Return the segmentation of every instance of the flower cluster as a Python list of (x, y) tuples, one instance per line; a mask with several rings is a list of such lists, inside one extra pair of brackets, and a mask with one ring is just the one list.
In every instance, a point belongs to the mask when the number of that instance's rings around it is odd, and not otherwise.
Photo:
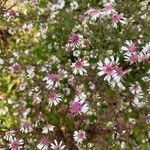
[(18, 150), (25, 149), (54, 150), (89, 149), (134, 149), (149, 150), (149, 145), (150, 131), (149, 127), (150, 119), (149, 105), (150, 91), (150, 38), (149, 27), (150, 21), (149, 14), (150, 10), (149, 6), (150, 0), (136, 1), (127, 0), (125, 1), (110, 0), (94, 1), (88, 0), (84, 1), (76, 0), (16, 0), (12, 1), (0, 2), (0, 22), (3, 26), (0, 26), (0, 126), (0, 146), (4, 149)]

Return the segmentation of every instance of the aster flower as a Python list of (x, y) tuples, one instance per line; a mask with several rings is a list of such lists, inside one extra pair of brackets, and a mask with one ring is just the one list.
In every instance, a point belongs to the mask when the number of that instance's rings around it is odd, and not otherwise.
[(62, 140), (58, 145), (58, 143), (55, 139), (53, 144), (52, 142), (51, 145), (51, 149), (54, 150), (63, 150), (65, 147), (65, 145), (62, 145)]
[(131, 84), (130, 89), (129, 87), (130, 92), (134, 95), (134, 99), (136, 102), (140, 100), (138, 99), (142, 99), (144, 94), (140, 85), (137, 81), (135, 84)]
[(146, 104), (145, 102), (141, 101), (137, 98), (134, 98), (132, 105), (135, 107), (141, 108), (142, 107)]
[(73, 135), (73, 137), (75, 141), (75, 142), (80, 143), (84, 142), (82, 141), (86, 139), (85, 131), (79, 130), (80, 131), (75, 131)]
[(50, 93), (49, 97), (48, 101), (49, 100), (48, 102), (50, 106), (54, 105), (55, 107), (62, 99), (62, 94), (58, 93), (60, 94), (58, 94), (54, 91)]
[(146, 45), (144, 46), (142, 51), (145, 52), (150, 53), (150, 43), (146, 43)]
[(147, 62), (150, 58), (150, 43), (147, 43), (143, 48), (141, 52), (139, 54), (139, 62)]
[(113, 74), (114, 76), (116, 65), (117, 67), (119, 59), (117, 56), (116, 61), (113, 55), (112, 57), (111, 55), (110, 59), (106, 58), (105, 59), (103, 64), (100, 60), (97, 64), (98, 64), (98, 68), (99, 72), (98, 71), (98, 76), (106, 75), (104, 79), (105, 81), (106, 79), (109, 83), (112, 77)]
[(87, 14), (89, 14), (91, 18), (91, 20), (96, 20), (99, 16), (100, 18), (101, 13), (102, 15), (102, 10), (94, 8), (90, 8), (87, 12)]
[(125, 61), (130, 62), (130, 64), (132, 64), (138, 62), (139, 58), (139, 56), (137, 52), (132, 52), (134, 53), (125, 53), (125, 54), (124, 58), (125, 56)]
[(116, 84), (119, 88), (124, 89), (125, 89), (125, 88), (122, 83), (123, 77), (125, 73), (122, 69), (121, 67), (116, 67), (113, 75), (112, 76), (112, 80), (110, 82), (111, 86), (114, 88)]
[(126, 40), (125, 45), (126, 43), (126, 46), (122, 46), (122, 48), (121, 49), (126, 52), (124, 53), (125, 61), (129, 61), (130, 63), (131, 64), (132, 64), (138, 61), (139, 59), (139, 57), (137, 51), (137, 47), (135, 43), (132, 42), (134, 41), (129, 40), (131, 41)]
[(25, 32), (29, 31), (33, 28), (33, 24), (31, 23), (25, 23), (22, 28)]
[(89, 109), (89, 105), (88, 107), (87, 101), (86, 103), (84, 99), (80, 99), (76, 97), (73, 102), (72, 102), (70, 106), (71, 112), (72, 113), (75, 115), (78, 114), (85, 114)]
[(44, 138), (43, 139), (42, 138), (37, 146), (38, 149), (41, 150), (48, 150), (49, 143), (48, 139)]
[(48, 134), (49, 130), (50, 132), (54, 131), (55, 126), (47, 124), (48, 125), (45, 125), (42, 129), (42, 133), (44, 134)]
[(150, 53), (149, 53), (142, 51), (139, 53), (138, 60), (140, 62), (148, 62), (148, 61), (150, 57)]
[(83, 38), (83, 36), (79, 34), (75, 33), (71, 33), (71, 34), (69, 38), (69, 42), (74, 46), (78, 46), (80, 43), (80, 42)]
[(71, 66), (73, 69), (73, 74), (75, 74), (75, 75), (79, 73), (80, 75), (84, 75), (83, 74), (88, 72), (83, 68), (90, 65), (89, 64), (86, 60), (78, 59), (76, 62), (71, 65)]
[(122, 69), (121, 67), (116, 67), (115, 70), (114, 74), (112, 76), (115, 81), (120, 81), (124, 75), (125, 73)]
[(15, 135), (15, 131), (13, 130), (5, 132), (4, 139), (8, 141), (11, 141)]
[(19, 13), (12, 9), (8, 10), (4, 15), (4, 16), (8, 17), (8, 20), (17, 16), (19, 16)]
[(109, 6), (105, 6), (102, 10), (102, 14), (105, 15), (109, 15), (115, 12), (115, 11), (112, 5), (107, 5)]
[(137, 48), (136, 44), (134, 43), (132, 42), (134, 41), (129, 40), (131, 41), (126, 40), (125, 42), (126, 46), (122, 46), (121, 48), (123, 51), (131, 53), (136, 52)]
[(22, 139), (18, 139), (14, 138), (13, 141), (12, 139), (9, 145), (10, 149), (13, 150), (19, 150), (24, 147), (21, 146), (25, 143), (24, 142)]
[(136, 93), (140, 93), (141, 91), (141, 87), (137, 81), (135, 84), (131, 84), (130, 88), (128, 89), (130, 90), (132, 94), (136, 95)]
[(19, 72), (21, 68), (19, 64), (18, 63), (14, 63), (11, 67), (10, 65), (10, 70), (13, 72)]
[(116, 13), (112, 15), (112, 19), (113, 27), (116, 28), (117, 28), (117, 25), (120, 21), (120, 23), (125, 24), (125, 20), (126, 20), (123, 16), (123, 14), (120, 14)]
[(60, 81), (59, 83), (60, 79), (60, 76), (56, 74), (48, 74), (48, 76), (44, 77), (43, 80), (46, 81), (46, 88), (51, 89), (52, 87), (56, 88), (60, 86)]
[(23, 124), (20, 130), (22, 133), (28, 133), (32, 131), (33, 130), (30, 124), (31, 123), (26, 122), (24, 123)]

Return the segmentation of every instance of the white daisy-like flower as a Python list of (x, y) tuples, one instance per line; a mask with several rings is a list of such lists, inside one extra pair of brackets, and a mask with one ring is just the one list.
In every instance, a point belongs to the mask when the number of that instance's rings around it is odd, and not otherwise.
[(71, 112), (71, 113), (75, 115), (78, 114), (85, 114), (89, 109), (88, 103), (84, 100), (86, 99), (80, 99), (77, 97), (76, 97), (73, 102), (72, 102), (70, 106)]
[(49, 143), (48, 139), (44, 138), (43, 139), (42, 138), (37, 146), (38, 149), (41, 150), (48, 150)]
[(129, 89), (131, 93), (132, 93), (134, 97), (133, 104), (134, 104), (138, 107), (143, 107), (141, 106), (145, 105), (145, 102), (142, 102), (139, 100), (143, 99), (144, 94), (140, 85), (137, 81), (135, 84), (131, 84), (130, 88)]
[(102, 12), (103, 16), (108, 15), (110, 15), (115, 12), (115, 10), (113, 6), (112, 5), (109, 5), (105, 6), (102, 10)]
[(75, 47), (76, 47), (80, 46), (83, 39), (83, 36), (77, 33), (73, 33), (75, 32), (71, 33), (70, 38), (69, 36), (69, 41), (72, 46)]
[(91, 20), (95, 20), (94, 21), (98, 19), (96, 18), (99, 18), (102, 13), (103, 15), (103, 11), (99, 9), (94, 8), (90, 8), (87, 12), (87, 14), (89, 14), (91, 18)]
[(55, 126), (48, 124), (46, 125), (42, 128), (42, 133), (44, 134), (48, 134), (48, 132), (53, 132), (55, 127)]
[(146, 43), (146, 44), (143, 48), (141, 52), (139, 54), (139, 62), (147, 62), (150, 58), (150, 43)]
[(4, 139), (8, 141), (11, 141), (15, 135), (15, 131), (13, 130), (5, 132)]
[(62, 145), (62, 140), (59, 144), (55, 139), (53, 144), (52, 142), (51, 145), (51, 149), (54, 150), (63, 150), (65, 147), (65, 145)]
[(56, 74), (48, 74), (48, 76), (44, 77), (43, 80), (46, 81), (46, 88), (51, 89), (52, 87), (56, 88), (60, 86), (60, 81), (59, 83), (60, 79), (60, 76)]
[(48, 103), (51, 107), (53, 105), (56, 106), (62, 99), (62, 94), (58, 93), (58, 94), (54, 91), (52, 92), (51, 92), (49, 96)]
[(145, 52), (150, 53), (150, 43), (146, 43), (146, 45), (144, 46), (142, 51)]
[(138, 100), (140, 99), (135, 97), (132, 104), (134, 107), (142, 108), (141, 107), (145, 106), (146, 103), (142, 101)]
[(22, 139), (18, 139), (14, 138), (13, 141), (12, 139), (9, 145), (10, 149), (13, 150), (20, 150), (21, 149), (23, 144), (24, 144), (24, 141)]
[(79, 130), (80, 131), (75, 131), (73, 135), (74, 140), (76, 141), (74, 142), (81, 143), (86, 139), (86, 136), (85, 131)]
[(130, 64), (132, 64), (138, 62), (139, 58), (139, 56), (137, 52), (132, 52), (134, 53), (126, 53), (124, 54), (125, 56), (124, 55), (125, 61), (130, 62)]
[(78, 74), (82, 75), (86, 73), (87, 73), (87, 72), (84, 67), (90, 66), (89, 65), (89, 64), (86, 60), (78, 59), (76, 62), (71, 65), (71, 66), (73, 69), (73, 74), (76, 74), (74, 75)]
[(136, 52), (137, 48), (135, 43), (132, 42), (134, 41), (129, 40), (131, 41), (127, 40), (125, 42), (126, 46), (122, 46), (121, 49), (126, 52), (131, 53)]
[(120, 23), (125, 24), (127, 22), (125, 21), (126, 19), (127, 18), (123, 17), (123, 14), (120, 14), (116, 13), (112, 15), (112, 19), (113, 27), (116, 28), (117, 28), (117, 24), (120, 22)]
[(31, 23), (25, 23), (22, 28), (23, 28), (24, 31), (28, 31), (32, 29), (33, 28), (33, 24)]
[(129, 89), (133, 95), (137, 95), (137, 94), (141, 93), (142, 90), (140, 85), (137, 81), (135, 84), (131, 84), (130, 88)]
[(106, 58), (105, 59), (103, 64), (100, 60), (97, 64), (98, 64), (98, 71), (99, 69), (98, 76), (106, 75), (105, 76), (104, 80), (107, 80), (109, 83), (112, 78), (112, 76), (115, 72), (115, 69), (118, 64), (119, 59), (117, 56), (116, 61), (113, 55), (112, 57), (111, 55), (110, 59)]
[(139, 53), (138, 60), (140, 62), (147, 62), (148, 61), (150, 57), (150, 53), (149, 53), (142, 51)]
[(20, 130), (22, 133), (28, 133), (32, 131), (33, 130), (30, 124), (31, 123), (26, 122), (24, 123), (23, 124)]

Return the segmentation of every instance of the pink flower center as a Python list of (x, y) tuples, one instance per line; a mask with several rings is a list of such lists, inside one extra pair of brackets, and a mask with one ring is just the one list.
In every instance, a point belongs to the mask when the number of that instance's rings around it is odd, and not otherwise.
[(17, 141), (13, 141), (11, 144), (12, 148), (14, 149), (18, 149), (19, 145), (19, 142)]
[(116, 71), (117, 73), (121, 78), (124, 74), (124, 70), (123, 72), (122, 68), (117, 68)]
[(79, 41), (79, 36), (76, 34), (72, 34), (70, 37), (70, 41), (75, 44)]
[(132, 44), (129, 46), (128, 47), (129, 52), (135, 52), (136, 50), (136, 45), (134, 44)]
[(83, 67), (83, 62), (80, 60), (78, 60), (77, 62), (76, 60), (75, 67), (79, 69)]
[(80, 103), (78, 102), (73, 102), (73, 105), (72, 103), (71, 108), (73, 113), (80, 112), (81, 111), (81, 107), (82, 107)]
[(19, 71), (20, 69), (20, 65), (19, 64), (15, 64), (14, 63), (13, 68), (15, 71)]
[(54, 74), (50, 74), (48, 77), (48, 79), (54, 81), (52, 82), (57, 82), (59, 80), (59, 76)]
[(57, 97), (57, 95), (54, 91), (49, 97), (52, 101), (55, 101)]
[(104, 71), (106, 74), (111, 75), (113, 70), (112, 66), (110, 65), (104, 65)]
[(16, 16), (16, 12), (14, 10), (10, 10), (9, 12), (9, 16)]
[(130, 60), (132, 63), (136, 62), (138, 59), (138, 55), (136, 54), (132, 54)]
[(24, 123), (23, 127), (25, 128), (29, 128), (30, 126), (30, 124), (28, 123)]
[(84, 133), (80, 132), (79, 131), (78, 138), (83, 139), (84, 139)]
[(136, 83), (133, 87), (133, 90), (136, 92), (139, 88), (139, 87)]
[(42, 139), (41, 142), (43, 145), (48, 146), (49, 142), (48, 143), (48, 139)]
[(112, 21), (115, 23), (120, 21), (122, 17), (122, 15), (121, 14), (117, 14), (112, 16)]
[(56, 146), (54, 150), (60, 150), (60, 146)]

